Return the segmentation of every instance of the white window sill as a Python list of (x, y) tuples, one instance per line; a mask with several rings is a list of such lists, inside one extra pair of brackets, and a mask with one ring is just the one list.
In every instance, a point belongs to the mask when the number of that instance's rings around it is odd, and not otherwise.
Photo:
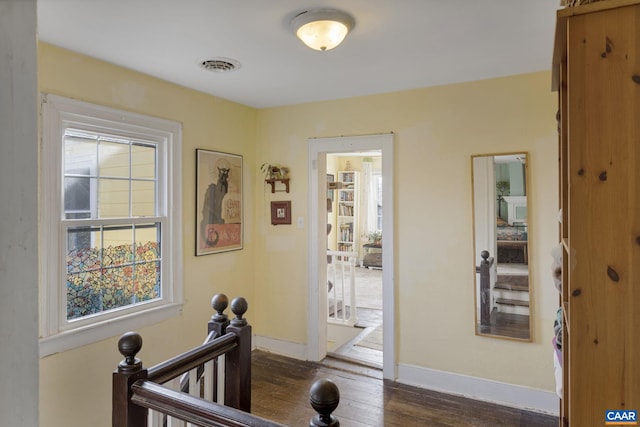
[[(175, 303), (133, 313), (129, 315), (111, 319), (91, 324), (84, 327), (62, 332), (52, 336), (41, 338), (39, 342), (39, 354), (41, 358), (57, 353), (69, 350), (105, 339), (120, 335), (126, 332), (136, 330), (168, 319), (180, 315), (182, 308), (182, 304)], [(113, 351), (118, 351), (115, 347)]]

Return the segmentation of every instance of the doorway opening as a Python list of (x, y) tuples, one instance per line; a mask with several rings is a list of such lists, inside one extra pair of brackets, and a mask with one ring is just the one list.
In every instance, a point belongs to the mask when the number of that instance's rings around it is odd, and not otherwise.
[(327, 182), (327, 271), (328, 295), (327, 356), (379, 369), (383, 368), (383, 317), (382, 294), (382, 211), (383, 207), (382, 186), (382, 150), (364, 152), (330, 153), (326, 154)]
[[(396, 379), (395, 344), (395, 330), (393, 266), (394, 243), (393, 234), (393, 134), (332, 138), (314, 138), (309, 140), (309, 275), (308, 360), (322, 361), (329, 352), (342, 348), (337, 342), (329, 342), (329, 317), (331, 313), (355, 311), (356, 317), (345, 316), (340, 318), (344, 325), (352, 329), (353, 337), (342, 337), (345, 345), (351, 341), (360, 342), (363, 350), (375, 346), (375, 332), (381, 339), (383, 378)], [(347, 203), (339, 204), (341, 196), (347, 201), (349, 191), (339, 196), (338, 186), (357, 194), (355, 188), (360, 178), (354, 178), (353, 184), (346, 174), (338, 179), (339, 172), (363, 172), (355, 169), (355, 164), (375, 155), (380, 163), (379, 178), (373, 177), (373, 167), (369, 170), (371, 176), (366, 180), (368, 187), (373, 182), (379, 182), (381, 191), (379, 203), (380, 209), (367, 209), (367, 220), (361, 219)], [(357, 277), (363, 287), (368, 275), (371, 283), (380, 283), (382, 297), (376, 296), (374, 284), (369, 290), (371, 296), (366, 296), (364, 291), (343, 283), (338, 294), (335, 283), (329, 283), (333, 267), (339, 267), (342, 276)], [(384, 251), (376, 238), (384, 229)], [(374, 343), (363, 341), (366, 337), (358, 337), (361, 332), (366, 334)], [(365, 221), (368, 225), (363, 229), (354, 223)], [(333, 193), (332, 207), (329, 207), (330, 186)], [(339, 165), (332, 164), (336, 157), (343, 160)], [(345, 302), (354, 294), (357, 302)], [(381, 248), (364, 247), (379, 243)], [(367, 205), (374, 205), (374, 201), (367, 201)], [(353, 265), (353, 272), (349, 271), (349, 265)], [(332, 187), (330, 174), (335, 183)], [(358, 293), (362, 295), (358, 304)], [(338, 250), (332, 254), (332, 248)]]

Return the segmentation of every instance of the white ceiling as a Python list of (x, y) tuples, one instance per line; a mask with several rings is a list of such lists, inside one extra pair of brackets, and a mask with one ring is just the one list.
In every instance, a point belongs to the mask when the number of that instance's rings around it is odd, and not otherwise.
[[(41, 40), (229, 100), (259, 108), (335, 99), (454, 83), (550, 69), (556, 11), (561, 0), (115, 0), (37, 0), (39, 36)], [(326, 52), (314, 51), (304, 46), (295, 36), (288, 23), (293, 15), (314, 7), (339, 8), (353, 15), (356, 21), (355, 27), (340, 47)], [(231, 73), (215, 73), (199, 67), (201, 60), (226, 56), (240, 62), (241, 68)]]

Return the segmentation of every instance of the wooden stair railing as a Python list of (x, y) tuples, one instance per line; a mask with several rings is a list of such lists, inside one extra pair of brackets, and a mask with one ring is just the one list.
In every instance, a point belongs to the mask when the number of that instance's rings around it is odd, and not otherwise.
[[(249, 306), (244, 298), (236, 298), (231, 303), (231, 310), (237, 316), (230, 322), (224, 312), (228, 305), (228, 298), (221, 293), (212, 298), (212, 306), (217, 311), (208, 324), (208, 336), (203, 344), (146, 370), (136, 356), (142, 348), (142, 337), (136, 332), (124, 333), (118, 343), (118, 349), (124, 357), (113, 374), (112, 427), (148, 427), (149, 409), (164, 415), (164, 423), (167, 416), (196, 426), (208, 427), (219, 426), (240, 426), (273, 427), (283, 425), (251, 414), (251, 327), (243, 317)], [(310, 392), (310, 403), (318, 414), (310, 420), (310, 427), (339, 427), (339, 421), (331, 414), (339, 404), (339, 390), (331, 380), (318, 380), (312, 386)], [(205, 364), (213, 367), (213, 371), (195, 396), (185, 391), (194, 389), (205, 371)], [(216, 381), (220, 381), (224, 378), (224, 405), (214, 402), (218, 399)], [(178, 390), (171, 389), (163, 384), (180, 377)], [(218, 371), (218, 358), (224, 354), (224, 374)]]
[(481, 255), (482, 261), (480, 262), (480, 266), (476, 267), (476, 271), (480, 273), (480, 290), (479, 294), (480, 298), (480, 324), (483, 326), (490, 326), (491, 304), (491, 269), (494, 263), (494, 259), (487, 250), (482, 250)]

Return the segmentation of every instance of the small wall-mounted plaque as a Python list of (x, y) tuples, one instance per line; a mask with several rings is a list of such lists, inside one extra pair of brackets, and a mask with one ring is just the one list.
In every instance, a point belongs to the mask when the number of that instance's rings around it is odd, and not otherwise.
[(271, 201), (271, 225), (291, 224), (291, 201)]

